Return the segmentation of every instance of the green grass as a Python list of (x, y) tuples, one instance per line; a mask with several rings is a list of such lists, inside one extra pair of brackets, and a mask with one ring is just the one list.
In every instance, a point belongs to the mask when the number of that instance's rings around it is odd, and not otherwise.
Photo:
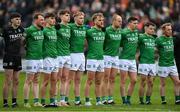
[[(116, 81), (114, 93), (114, 97), (116, 104), (117, 105), (109, 106), (95, 106), (95, 103), (94, 86), (92, 86), (91, 91), (91, 102), (92, 102), (94, 106), (90, 107), (87, 107), (83, 106), (77, 107), (73, 105), (74, 96), (73, 92), (73, 88), (71, 87), (70, 95), (69, 99), (72, 106), (68, 107), (49, 108), (33, 107), (29, 109), (23, 107), (23, 86), (25, 79), (25, 74), (23, 73), (21, 73), (20, 78), (20, 80), (18, 92), (18, 101), (19, 107), (14, 109), (10, 107), (11, 108), (4, 109), (6, 108), (2, 108), (2, 89), (4, 76), (3, 73), (0, 73), (0, 86), (1, 84), (0, 92), (0, 111), (180, 111), (180, 107), (179, 105), (175, 105), (174, 102), (173, 85), (171, 80), (170, 79), (170, 78), (167, 79), (166, 90), (166, 99), (168, 104), (166, 105), (161, 105), (161, 101), (159, 93), (159, 79), (160, 78), (156, 77), (154, 84), (153, 94), (151, 98), (152, 104), (153, 105), (139, 105), (138, 94), (139, 82), (139, 78), (136, 85), (133, 95), (131, 99), (132, 105), (130, 106), (122, 105), (121, 96), (120, 98), (119, 81), (119, 75), (116, 76)], [(82, 102), (84, 105), (84, 89), (86, 77), (86, 75), (83, 75), (81, 83), (81, 96)], [(30, 101), (31, 105), (33, 101), (32, 102), (33, 96), (32, 98), (32, 93), (31, 91)], [(49, 102), (49, 98), (48, 93), (49, 93), (47, 90), (47, 98), (46, 102)], [(11, 104), (11, 94), (9, 94), (9, 104)], [(43, 78), (40, 78), (40, 82), (41, 80)]]

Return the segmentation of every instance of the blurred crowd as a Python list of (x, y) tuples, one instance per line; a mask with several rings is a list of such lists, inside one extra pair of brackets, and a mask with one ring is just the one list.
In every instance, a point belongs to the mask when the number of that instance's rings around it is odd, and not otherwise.
[[(33, 13), (38, 12), (53, 12), (57, 14), (57, 12), (61, 9), (69, 9), (72, 13), (77, 11), (80, 10), (84, 12), (85, 12), (86, 16), (85, 24), (87, 24), (92, 25), (91, 18), (92, 14), (96, 12), (103, 12), (106, 18), (105, 22), (107, 27), (111, 22), (112, 16), (115, 12), (116, 13), (120, 14), (123, 18), (123, 20), (128, 20), (126, 19), (130, 16), (134, 16), (139, 18), (139, 23), (138, 28), (141, 32), (142, 31), (144, 22), (149, 21), (149, 20), (153, 22), (157, 25), (157, 29), (160, 25), (165, 22), (170, 22), (172, 23), (174, 27), (173, 27), (175, 32), (180, 32), (180, 4), (179, 0), (1, 0), (0, 5), (0, 31), (4, 25), (7, 25), (8, 21), (9, 13), (14, 12), (18, 12), (22, 14), (22, 22), (24, 27), (28, 27), (32, 22), (32, 17)], [(158, 35), (162, 32), (158, 29), (157, 33)], [(123, 21), (123, 27), (127, 21)]]
[(143, 26), (143, 23), (149, 20), (153, 21), (154, 22), (159, 26), (163, 23), (169, 21), (167, 22), (172, 22), (175, 26), (175, 30), (180, 30), (180, 4), (179, 0), (1, 0), (0, 5), (0, 28), (2, 28), (2, 26), (8, 22), (8, 13), (16, 11), (22, 14), (23, 24), (24, 28), (30, 25), (32, 21), (32, 14), (39, 11), (44, 12), (52, 12), (56, 13), (61, 9), (69, 9), (72, 13), (78, 10), (85, 12), (86, 16), (86, 22), (87, 24), (91, 24), (90, 20), (90, 16), (95, 12), (103, 12), (106, 18), (106, 25), (110, 25), (111, 18), (113, 13), (117, 13), (121, 15), (124, 19), (124, 20), (128, 18), (130, 16), (135, 16), (139, 18), (140, 19), (140, 23), (138, 27), (139, 30), (141, 30)]

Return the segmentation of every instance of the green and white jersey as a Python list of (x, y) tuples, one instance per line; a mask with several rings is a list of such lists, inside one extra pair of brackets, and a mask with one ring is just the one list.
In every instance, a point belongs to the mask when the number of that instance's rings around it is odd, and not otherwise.
[(140, 52), (140, 63), (143, 64), (154, 64), (155, 62), (155, 38), (153, 36), (146, 34), (140, 34), (139, 36), (138, 45)]
[(56, 58), (57, 56), (57, 35), (56, 30), (53, 26), (51, 27), (45, 27), (43, 31), (44, 35), (43, 48), (43, 58), (49, 57)]
[(73, 24), (69, 24), (70, 28), (71, 26), (71, 30), (70, 45), (70, 52), (73, 53), (83, 53), (84, 51), (84, 44), (86, 36), (86, 27), (84, 25), (80, 26), (77, 26), (74, 22)]
[(93, 27), (87, 31), (87, 35), (88, 51), (87, 57), (88, 59), (103, 60), (103, 45), (105, 37), (105, 33), (101, 30), (94, 27)]
[(37, 28), (33, 25), (32, 25), (25, 30), (26, 34), (26, 45), (27, 49), (26, 54), (26, 59), (37, 60), (42, 59), (43, 57), (43, 51), (42, 53), (43, 47), (42, 49), (43, 45), (43, 41), (44, 37), (43, 32), (42, 30)]
[(171, 37), (161, 36), (156, 39), (156, 44), (159, 54), (159, 66), (163, 66), (167, 67), (169, 66), (173, 66), (175, 65), (174, 60), (174, 48), (173, 37)]
[(71, 34), (70, 27), (67, 25), (60, 24), (61, 28), (58, 30), (57, 31), (57, 46), (58, 56), (69, 56), (70, 54), (70, 43), (69, 42)]
[(136, 49), (137, 51), (138, 39), (138, 32), (137, 30), (131, 31), (130, 29), (126, 28), (122, 30), (122, 36), (121, 34), (122, 38), (121, 43), (122, 50), (121, 54), (119, 58), (122, 59), (134, 60), (135, 59)]
[(106, 31), (104, 45), (104, 55), (113, 56), (118, 56), (119, 54), (119, 50), (121, 39), (121, 29), (119, 28), (120, 29), (115, 29), (111, 26), (110, 26), (106, 28)]

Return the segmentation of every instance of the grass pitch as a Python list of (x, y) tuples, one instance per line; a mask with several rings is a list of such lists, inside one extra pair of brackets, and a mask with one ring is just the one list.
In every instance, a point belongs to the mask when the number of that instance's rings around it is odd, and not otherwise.
[[(152, 105), (139, 105), (139, 99), (138, 95), (139, 83), (140, 82), (139, 77), (135, 87), (133, 95), (131, 99), (131, 101), (132, 105), (130, 106), (122, 105), (121, 96), (120, 98), (119, 79), (119, 75), (116, 76), (116, 80), (114, 94), (115, 105), (95, 106), (95, 101), (96, 103), (94, 92), (94, 85), (92, 86), (91, 91), (91, 101), (93, 104), (93, 106), (89, 107), (84, 106), (84, 88), (86, 79), (86, 75), (84, 75), (82, 76), (81, 85), (81, 94), (82, 106), (74, 106), (74, 97), (72, 85), (71, 88), (70, 94), (69, 98), (71, 105), (70, 107), (47, 108), (40, 107), (24, 108), (23, 105), (23, 87), (25, 79), (25, 74), (23, 73), (21, 73), (19, 78), (20, 78), (18, 93), (18, 97), (17, 99), (19, 106), (18, 108), (2, 108), (3, 104), (2, 103), (2, 91), (4, 75), (1, 71), (0, 76), (0, 86), (1, 84), (0, 93), (0, 111), (180, 111), (180, 106), (174, 104), (174, 97), (173, 86), (172, 82), (170, 78), (167, 78), (166, 83), (166, 95), (167, 105), (161, 105), (161, 99), (159, 93), (159, 77), (156, 77), (154, 84), (153, 93), (152, 97), (151, 98)], [(30, 104), (33, 104), (33, 99), (32, 92), (31, 90), (30, 97)], [(49, 100), (49, 94), (48, 96), (49, 91), (47, 91), (47, 97), (46, 101), (48, 104)], [(11, 105), (11, 93), (10, 91), (9, 98), (9, 105)], [(42, 79), (42, 77), (41, 76), (40, 79), (40, 83)]]

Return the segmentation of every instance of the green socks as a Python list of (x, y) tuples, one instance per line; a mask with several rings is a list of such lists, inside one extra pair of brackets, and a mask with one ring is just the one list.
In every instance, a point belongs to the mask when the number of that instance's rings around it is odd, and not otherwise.
[(38, 98), (34, 98), (33, 102), (34, 100), (34, 103), (36, 103), (40, 100)]
[(176, 101), (180, 100), (180, 96), (175, 96), (175, 101)]
[(146, 96), (146, 102), (150, 102), (150, 96)]
[(127, 102), (131, 102), (130, 101), (131, 96), (127, 96)]
[(161, 100), (163, 101), (167, 101), (165, 99), (165, 96), (161, 96)]
[(139, 97), (140, 103), (144, 103), (143, 99), (145, 98), (143, 97)]
[(68, 102), (68, 98), (69, 97), (65, 96), (65, 102)]
[(80, 96), (76, 96), (75, 99), (75, 101), (80, 101)]
[(96, 97), (96, 102), (102, 101), (100, 99), (100, 97)]
[(106, 96), (102, 96), (102, 101), (106, 101), (106, 99), (107, 101)]
[(50, 98), (50, 103), (55, 103), (55, 98)]
[(28, 99), (24, 99), (24, 103), (28, 103)]
[(89, 97), (86, 97), (85, 100), (85, 102), (89, 102), (90, 101)]
[(41, 104), (45, 104), (45, 99), (43, 97), (41, 100)]
[(108, 100), (113, 100), (113, 96), (108, 96)]
[(122, 98), (121, 96), (123, 103), (126, 103), (126, 99), (124, 95)]

